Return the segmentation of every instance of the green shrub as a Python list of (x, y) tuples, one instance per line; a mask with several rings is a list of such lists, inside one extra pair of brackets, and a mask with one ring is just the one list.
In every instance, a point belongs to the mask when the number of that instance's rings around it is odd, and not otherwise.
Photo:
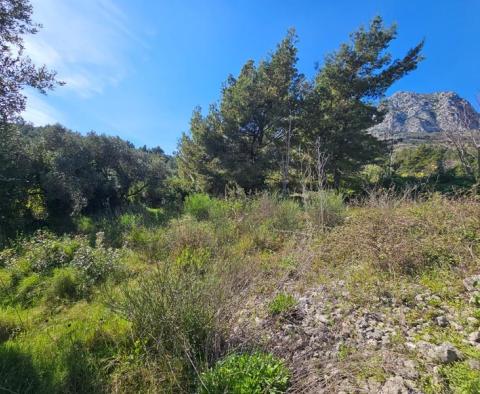
[(122, 227), (127, 229), (135, 227), (140, 225), (142, 221), (142, 219), (139, 214), (131, 213), (124, 213), (118, 217), (118, 221), (119, 223)]
[(296, 306), (297, 302), (293, 296), (289, 294), (284, 293), (280, 293), (269, 303), (268, 307), (269, 313), (273, 315), (277, 315), (285, 313), (290, 311)]
[(466, 363), (462, 362), (463, 363), (456, 363), (451, 365), (445, 366), (441, 369), (441, 373), (445, 378), (450, 388), (451, 392), (458, 393), (480, 393), (480, 375), (477, 370), (470, 368)]
[(199, 273), (203, 271), (206, 267), (211, 257), (211, 254), (209, 250), (201, 249), (193, 249), (186, 247), (175, 260), (175, 263), (178, 268), (184, 270), (192, 270)]
[(206, 394), (211, 394), (234, 393), (245, 394), (284, 393), (288, 389), (290, 376), (289, 371), (281, 360), (269, 354), (259, 353), (251, 354), (232, 354), (216, 364), (214, 368), (201, 375), (201, 383), (199, 383), (199, 393)]
[(110, 360), (119, 349), (127, 334), (124, 322), (104, 308), (97, 305), (84, 304), (75, 304), (59, 316), (51, 315), (43, 322), (42, 327), (30, 329), (0, 345), (0, 391), (22, 393), (58, 394), (63, 393), (100, 393), (107, 392), (106, 360)]
[(85, 216), (80, 216), (80, 217), (76, 219), (76, 226), (78, 231), (84, 234), (90, 234), (95, 232), (95, 224), (92, 218)]
[(2, 391), (12, 393), (34, 393), (43, 392), (40, 390), (41, 382), (41, 378), (33, 363), (32, 359), (30, 355), (7, 343), (8, 344), (0, 344), (0, 363), (1, 389)]
[(299, 204), (293, 200), (279, 200), (276, 204), (272, 217), (272, 225), (274, 229), (282, 231), (294, 231), (298, 229), (302, 226), (304, 221), (302, 215), (302, 211)]
[(216, 240), (215, 233), (213, 226), (210, 222), (200, 222), (189, 216), (187, 216), (176, 220), (172, 220), (167, 228), (159, 232), (155, 247), (157, 248), (157, 257), (164, 259), (170, 258), (175, 259), (187, 248), (194, 249), (202, 249), (211, 251), (215, 248)]
[(49, 281), (46, 291), (46, 297), (49, 301), (66, 300), (74, 300), (80, 296), (81, 290), (80, 291), (81, 283), (79, 271), (71, 267), (55, 269), (52, 276)]
[(12, 275), (10, 271), (6, 269), (0, 269), (0, 301), (5, 296), (6, 296), (10, 289), (12, 285)]
[(184, 212), (194, 217), (198, 220), (207, 220), (210, 216), (212, 210), (215, 204), (215, 200), (214, 200), (207, 195), (198, 193), (199, 194), (195, 194), (187, 196), (184, 202)]
[(309, 218), (314, 225), (319, 228), (325, 228), (332, 227), (342, 222), (345, 216), (345, 206), (342, 195), (334, 191), (325, 190), (320, 192), (310, 193), (306, 202), (305, 209)]
[(7, 341), (13, 334), (19, 331), (19, 328), (17, 323), (9, 319), (0, 319), (0, 344), (3, 342)]
[(379, 184), (386, 175), (384, 167), (374, 164), (369, 164), (364, 166), (360, 174), (360, 179), (368, 185), (375, 185)]
[(282, 247), (286, 238), (290, 237), (292, 232), (299, 230), (305, 224), (304, 215), (298, 203), (294, 201), (282, 199), (275, 195), (262, 194), (248, 202), (243, 216), (239, 222), (239, 231), (247, 234), (251, 234), (253, 242), (256, 248), (262, 250), (276, 250)]

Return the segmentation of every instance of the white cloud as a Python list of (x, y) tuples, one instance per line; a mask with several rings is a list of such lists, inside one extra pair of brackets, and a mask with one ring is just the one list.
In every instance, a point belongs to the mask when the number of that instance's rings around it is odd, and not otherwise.
[[(101, 94), (106, 89), (119, 83), (130, 72), (131, 49), (136, 47), (145, 48), (143, 41), (135, 33), (131, 27), (127, 15), (111, 0), (31, 0), (34, 8), (33, 19), (45, 26), (36, 34), (25, 38), (26, 52), (36, 64), (45, 65), (58, 72), (58, 78), (67, 84), (56, 90), (54, 94), (63, 95), (73, 94), (83, 99)], [(51, 110), (42, 98), (36, 96), (34, 100), (29, 100), (25, 117), (29, 116), (31, 121), (43, 123), (50, 118)]]
[(129, 27), (126, 15), (110, 0), (33, 0), (34, 12), (34, 19), (44, 25), (37, 35), (29, 36), (25, 42), (27, 52), (36, 63), (44, 64), (58, 71), (60, 79), (66, 80), (67, 84), (64, 89), (71, 90), (83, 97), (101, 93), (104, 89), (123, 77), (128, 71), (128, 50), (131, 46), (142, 42)]
[(32, 123), (37, 126), (41, 126), (49, 124), (62, 123), (63, 119), (61, 114), (51, 106), (44, 101), (39, 95), (35, 93), (27, 92), (26, 94), (28, 102), (27, 108), (22, 115), (23, 119), (27, 121)]

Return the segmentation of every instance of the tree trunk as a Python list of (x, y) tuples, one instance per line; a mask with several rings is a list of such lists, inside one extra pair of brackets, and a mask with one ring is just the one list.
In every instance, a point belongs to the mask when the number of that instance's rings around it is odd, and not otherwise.
[(335, 189), (338, 189), (340, 185), (340, 173), (337, 167), (335, 167), (333, 177), (333, 185)]
[(291, 134), (292, 128), (292, 120), (290, 115), (289, 117), (289, 122), (286, 139), (286, 149), (284, 167), (283, 171), (282, 188), (282, 193), (285, 197), (286, 196), (288, 191), (288, 184), (289, 180), (288, 179), (289, 173), (290, 151)]

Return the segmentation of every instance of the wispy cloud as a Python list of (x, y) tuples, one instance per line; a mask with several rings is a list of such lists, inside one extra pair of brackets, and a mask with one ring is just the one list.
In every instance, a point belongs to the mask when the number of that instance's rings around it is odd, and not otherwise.
[(27, 92), (26, 97), (27, 95), (28, 104), (27, 108), (22, 115), (25, 120), (34, 124), (34, 125), (41, 126), (49, 124), (62, 123), (63, 121), (63, 117), (61, 113), (60, 113), (50, 105), (46, 103), (44, 99), (40, 97), (38, 93)]
[[(44, 28), (36, 35), (27, 37), (25, 41), (26, 53), (38, 64), (44, 64), (53, 69), (57, 70), (59, 79), (65, 81), (66, 85), (62, 87), (59, 94), (74, 94), (81, 98), (87, 98), (100, 94), (106, 89), (119, 83), (129, 73), (129, 52), (132, 47), (144, 46), (142, 39), (138, 37), (130, 25), (126, 14), (111, 0), (31, 0), (34, 7), (34, 20), (43, 24)], [(30, 112), (41, 110), (32, 107), (43, 100), (38, 99), (28, 104)]]

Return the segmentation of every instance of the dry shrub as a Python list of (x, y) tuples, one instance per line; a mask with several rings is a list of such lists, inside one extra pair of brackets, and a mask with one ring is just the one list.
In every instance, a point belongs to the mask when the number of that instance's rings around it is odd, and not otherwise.
[(198, 249), (213, 250), (216, 244), (215, 234), (210, 222), (200, 222), (189, 216), (171, 221), (167, 228), (159, 232), (156, 238), (154, 248), (155, 252), (153, 254), (156, 259), (166, 259), (170, 258), (174, 259), (181, 255), (183, 251), (187, 248), (191, 250)]
[(309, 219), (317, 229), (324, 229), (333, 227), (343, 222), (345, 216), (346, 208), (341, 194), (337, 192), (328, 190), (324, 190), (317, 192), (311, 192), (308, 196), (305, 206), (306, 211)]
[(433, 195), (428, 201), (404, 201), (376, 206), (368, 206), (357, 210), (346, 225), (334, 229), (326, 238), (320, 252), (321, 260), (343, 266), (368, 264), (382, 271), (394, 274), (404, 274), (413, 275), (430, 268), (445, 266), (460, 266), (465, 267), (477, 259), (475, 241), (480, 234), (480, 205), (472, 200), (451, 200)]

